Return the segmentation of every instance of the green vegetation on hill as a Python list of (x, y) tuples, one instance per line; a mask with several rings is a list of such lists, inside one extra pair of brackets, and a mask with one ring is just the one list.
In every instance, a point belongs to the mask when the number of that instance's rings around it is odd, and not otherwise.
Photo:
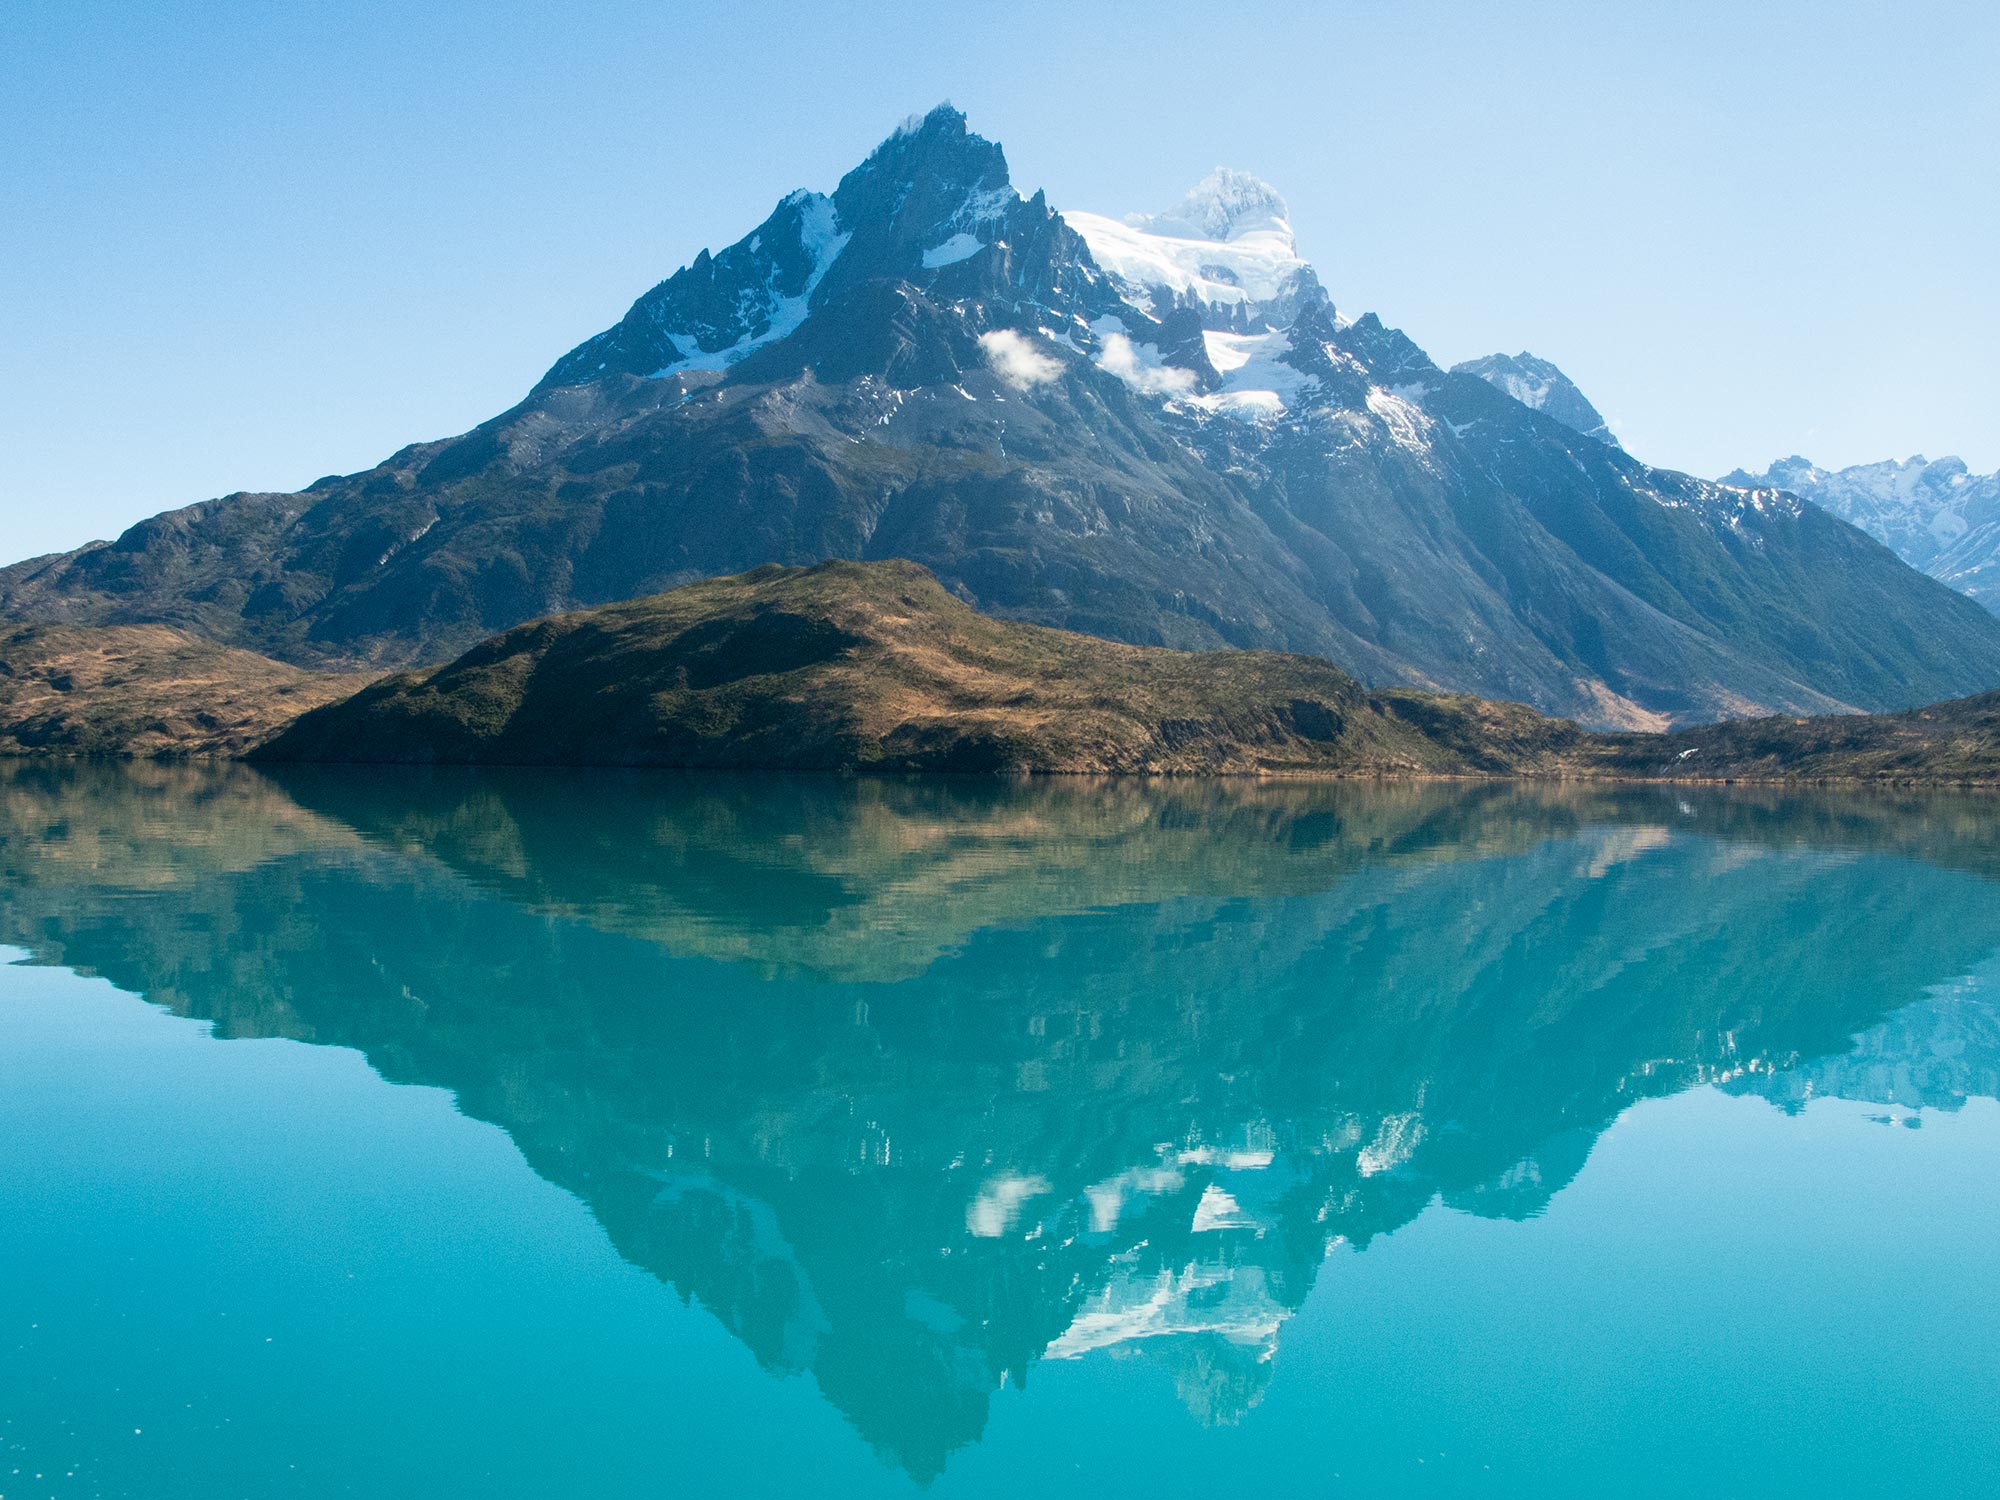
[(2000, 783), (2000, 690), (1895, 714), (1826, 716), (1813, 718), (1771, 717), (1730, 721), (1666, 735), (1591, 736), (1587, 764), (1598, 773), (1646, 779), (1757, 780), (1859, 780), (1893, 782)]
[(2000, 693), (1895, 715), (1745, 720), (1667, 735), (1598, 735), (1516, 704), (1404, 690), (1371, 693), (1324, 659), (1259, 652), (1185, 652), (1133, 646), (979, 615), (913, 562), (765, 568), (618, 605), (554, 617), (501, 634), (440, 669), (385, 678), (345, 701), (308, 714), (256, 753), (267, 760), (603, 765), (868, 771), (1524, 776), (1588, 779), (1847, 779), (2000, 782)]

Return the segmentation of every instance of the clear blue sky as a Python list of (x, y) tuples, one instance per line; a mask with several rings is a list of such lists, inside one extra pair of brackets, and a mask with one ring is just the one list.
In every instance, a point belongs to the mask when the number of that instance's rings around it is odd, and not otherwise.
[(474, 424), (517, 400), (550, 363), (702, 247), (733, 241), (794, 186), (828, 188), (906, 114), (948, 97), (1007, 149), (1019, 187), (1046, 186), (1054, 203), (1115, 213), (1165, 206), (1216, 163), (1257, 171), (1288, 195), (1303, 249), (1346, 312), (1377, 311), (1444, 361), (1526, 347), (1565, 366), (1643, 459), (1709, 474), (1799, 451), (1825, 464), (1955, 451), (1981, 469), (2000, 462), (2000, 7), (1985, 3), (1340, 3), (743, 3), (225, 4), (12, 0), (0, 7), (0, 561), (110, 535), (145, 514), (239, 488), (288, 489)]

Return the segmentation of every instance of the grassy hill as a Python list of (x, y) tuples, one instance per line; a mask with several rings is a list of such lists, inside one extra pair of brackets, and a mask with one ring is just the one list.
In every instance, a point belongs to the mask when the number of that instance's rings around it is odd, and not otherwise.
[(1409, 690), (1370, 691), (1324, 658), (1264, 652), (1187, 652), (1133, 645), (980, 615), (914, 562), (768, 566), (634, 601), (535, 621), (489, 639), (443, 667), (375, 679), (314, 674), (164, 627), (24, 627), (0, 635), (0, 753), (250, 756), (269, 761), (632, 766), (809, 771), (1531, 777), (1570, 779), (1938, 782), (2000, 784), (2000, 692), (1891, 715), (1747, 719), (1667, 734), (1595, 734), (1513, 703)]
[(502, 634), (438, 670), (387, 677), (344, 703), (305, 717), (259, 753), (268, 759), (619, 765), (866, 771), (1437, 774), (1475, 769), (1467, 757), (1381, 705), (1348, 674), (1319, 658), (1260, 652), (1188, 652), (1138, 647), (979, 615), (912, 562), (831, 562), (808, 568), (768, 567), (619, 605), (550, 618)]
[(240, 755), (307, 710), (351, 695), (368, 677), (308, 672), (247, 651), (221, 646), (173, 628), (156, 625), (90, 627), (51, 625), (0, 628), (0, 754), (145, 755)]

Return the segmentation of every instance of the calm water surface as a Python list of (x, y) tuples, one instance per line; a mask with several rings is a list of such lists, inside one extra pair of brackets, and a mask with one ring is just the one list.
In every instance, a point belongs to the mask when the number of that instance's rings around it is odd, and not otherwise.
[(0, 1497), (459, 1496), (1993, 1496), (2000, 1481), (2000, 807), (1992, 798), (1054, 782), (1029, 786), (597, 776), (0, 768), (0, 1253)]

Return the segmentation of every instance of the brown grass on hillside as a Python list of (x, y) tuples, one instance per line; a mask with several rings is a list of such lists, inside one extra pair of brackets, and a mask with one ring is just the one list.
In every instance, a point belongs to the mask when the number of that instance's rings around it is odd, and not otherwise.
[(0, 631), (0, 753), (133, 756), (231, 756), (241, 754), (308, 710), (351, 695), (368, 677), (312, 673), (159, 625), (89, 627), (51, 625)]

